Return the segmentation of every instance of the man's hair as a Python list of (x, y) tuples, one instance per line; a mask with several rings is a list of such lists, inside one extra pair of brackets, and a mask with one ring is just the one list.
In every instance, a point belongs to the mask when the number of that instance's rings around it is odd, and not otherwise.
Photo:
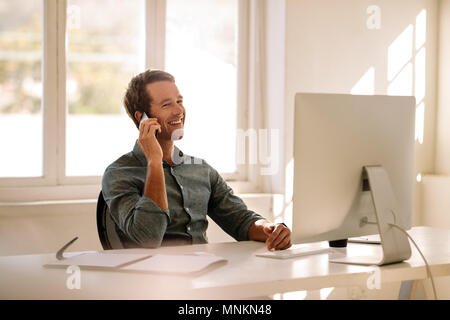
[(135, 124), (138, 129), (139, 127), (139, 123), (134, 115), (136, 111), (145, 112), (149, 115), (150, 113), (150, 104), (152, 101), (151, 95), (147, 93), (146, 86), (148, 84), (160, 81), (166, 81), (175, 82), (174, 77), (170, 74), (164, 71), (158, 70), (147, 70), (139, 74), (132, 78), (129, 84), (124, 97), (124, 106), (128, 114)]

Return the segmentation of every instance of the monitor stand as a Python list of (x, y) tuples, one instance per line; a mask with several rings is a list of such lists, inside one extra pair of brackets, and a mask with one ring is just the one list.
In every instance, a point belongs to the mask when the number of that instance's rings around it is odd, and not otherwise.
[(363, 169), (363, 179), (368, 178), (371, 195), (375, 210), (376, 222), (369, 221), (367, 217), (361, 218), (361, 226), (368, 224), (376, 224), (378, 228), (380, 236), (382, 252), (382, 257), (369, 256), (347, 257), (328, 260), (331, 262), (338, 263), (364, 265), (382, 265), (400, 262), (409, 259), (411, 255), (411, 248), (407, 236), (400, 230), (389, 224), (398, 224), (396, 220), (396, 203), (387, 172), (382, 166), (365, 166)]

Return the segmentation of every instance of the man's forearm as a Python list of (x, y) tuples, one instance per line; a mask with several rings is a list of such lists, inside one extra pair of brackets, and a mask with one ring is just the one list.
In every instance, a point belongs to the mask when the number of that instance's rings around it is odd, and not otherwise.
[(149, 161), (147, 168), (147, 173), (145, 185), (144, 190), (144, 195), (151, 199), (163, 210), (168, 210), (168, 203), (165, 184), (165, 180), (163, 167), (161, 161)]
[(249, 240), (261, 241), (265, 241), (268, 237), (266, 233), (264, 231), (264, 227), (266, 226), (273, 225), (270, 221), (263, 219), (259, 220), (258, 220), (251, 225), (248, 231), (248, 236)]

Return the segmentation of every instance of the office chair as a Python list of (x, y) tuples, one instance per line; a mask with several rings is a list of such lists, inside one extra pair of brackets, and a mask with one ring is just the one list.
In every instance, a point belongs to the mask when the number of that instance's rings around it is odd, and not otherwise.
[(110, 214), (109, 209), (103, 197), (102, 191), (100, 191), (97, 204), (97, 211), (96, 215), (97, 219), (97, 229), (101, 244), (104, 250), (120, 249), (124, 248), (117, 227)]
[[(100, 191), (97, 204), (97, 211), (96, 215), (97, 225), (97, 229), (101, 244), (104, 250), (106, 250), (136, 248), (141, 248), (142, 247), (128, 237), (117, 225), (112, 218), (108, 207), (103, 197), (102, 191)], [(179, 235), (175, 236), (171, 235), (165, 235), (161, 243), (161, 246), (174, 246), (192, 244), (192, 238), (187, 235), (184, 237)]]

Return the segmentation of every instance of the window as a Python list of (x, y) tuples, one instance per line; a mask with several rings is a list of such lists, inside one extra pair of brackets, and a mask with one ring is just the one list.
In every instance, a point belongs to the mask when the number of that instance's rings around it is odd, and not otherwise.
[(65, 175), (70, 176), (97, 176), (103, 173), (108, 164), (132, 149), (138, 132), (123, 108), (122, 101), (126, 87), (131, 78), (145, 68), (145, 0), (118, 1), (114, 0), (93, 1), (89, 0), (68, 0), (67, 31), (67, 57), (66, 90), (68, 108), (66, 119), (66, 148)]
[(236, 169), (236, 139), (235, 134), (237, 126), (237, 36), (238, 2), (226, 0), (196, 0), (192, 1), (178, 0), (167, 0), (166, 40), (166, 69), (174, 75), (180, 90), (184, 97), (184, 103), (186, 107), (186, 120), (185, 130), (186, 138), (181, 140), (178, 144), (185, 152), (205, 159), (221, 173), (234, 173)]
[(81, 0), (0, 0), (0, 151), (0, 187), (98, 185), (106, 166), (131, 149), (139, 133), (121, 105), (128, 81), (136, 74), (148, 68), (162, 68), (173, 74), (183, 96), (187, 110), (186, 138), (176, 143), (185, 152), (205, 159), (227, 178), (242, 179), (241, 166), (236, 166), (236, 128), (246, 129), (237, 120), (245, 111), (242, 95), (248, 85), (241, 85), (243, 68), (242, 49), (242, 33), (246, 31), (239, 22), (247, 18), (244, 13), (247, 1), (213, 0), (105, 0), (101, 1)]
[(42, 86), (42, 67), (43, 55), (42, 50), (43, 28), (42, 22), (43, 12), (42, 0), (20, 0), (14, 1), (0, 0), (0, 7), (0, 148), (1, 152), (0, 161), (0, 177), (38, 177), (43, 175), (43, 137)]

